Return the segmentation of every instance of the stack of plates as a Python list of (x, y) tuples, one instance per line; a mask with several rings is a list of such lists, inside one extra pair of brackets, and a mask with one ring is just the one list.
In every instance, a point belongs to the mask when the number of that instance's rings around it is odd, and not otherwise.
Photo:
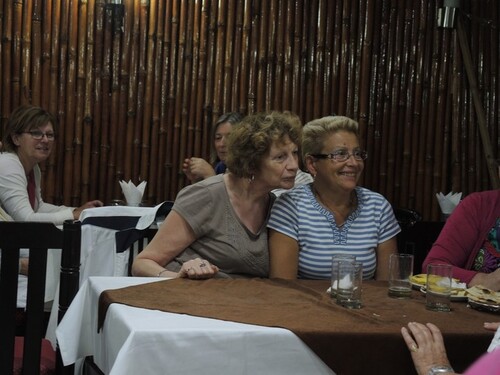
[(500, 292), (496, 292), (485, 287), (481, 286), (474, 286), (466, 290), (468, 299), (469, 307), (479, 310), (497, 313), (500, 313)]

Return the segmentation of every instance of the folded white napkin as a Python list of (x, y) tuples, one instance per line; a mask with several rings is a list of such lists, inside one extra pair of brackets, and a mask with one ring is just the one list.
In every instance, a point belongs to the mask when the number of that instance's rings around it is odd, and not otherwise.
[(447, 215), (451, 214), (460, 201), (461, 199), (462, 193), (455, 193), (451, 192), (445, 195), (441, 192), (436, 194), (437, 199), (442, 213), (446, 215)]
[(127, 182), (123, 181), (119, 181), (121, 188), (126, 200), (128, 206), (139, 206), (142, 201), (142, 199), (145, 189), (147, 182), (143, 181), (136, 187), (130, 180)]
[[(352, 282), (349, 274), (346, 274), (339, 282), (339, 286), (342, 288), (349, 288), (352, 286)], [(332, 287), (333, 289), (337, 289), (337, 281), (336, 279), (333, 283)]]

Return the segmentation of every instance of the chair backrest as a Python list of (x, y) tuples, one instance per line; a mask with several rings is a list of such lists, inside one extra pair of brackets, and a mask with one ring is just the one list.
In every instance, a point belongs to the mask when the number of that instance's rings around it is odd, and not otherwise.
[[(61, 232), (53, 223), (33, 222), (0, 222), (0, 247), (2, 255), (1, 259), (0, 280), (0, 374), (12, 374), (14, 359), (15, 327), (20, 249), (29, 249), (28, 285), (26, 307), (26, 323), (24, 339), (23, 362), (23, 374), (38, 374), (40, 370), (41, 342), (44, 335), (44, 302), (47, 256), (48, 249), (62, 249), (61, 258), (61, 272), (59, 301), (60, 301), (59, 319), (61, 319), (78, 289), (79, 277), (80, 247), (80, 239), (81, 229), (80, 222), (66, 221)], [(62, 362), (58, 361), (58, 367), (62, 369)]]

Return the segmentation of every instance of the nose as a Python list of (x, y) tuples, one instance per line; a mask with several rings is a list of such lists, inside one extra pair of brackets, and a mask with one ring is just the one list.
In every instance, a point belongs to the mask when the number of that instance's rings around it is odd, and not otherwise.
[(292, 154), (291, 159), (292, 160), (287, 163), (287, 168), (291, 170), (298, 170), (299, 166), (298, 161), (298, 157), (296, 154)]

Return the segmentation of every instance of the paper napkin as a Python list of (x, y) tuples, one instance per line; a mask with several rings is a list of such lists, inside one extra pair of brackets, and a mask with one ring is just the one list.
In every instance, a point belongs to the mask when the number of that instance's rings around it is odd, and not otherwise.
[(136, 187), (130, 180), (127, 182), (123, 181), (119, 181), (121, 188), (126, 200), (128, 206), (139, 206), (142, 201), (142, 199), (145, 189), (147, 182), (143, 181)]
[(447, 215), (451, 214), (460, 201), (461, 199), (462, 193), (455, 193), (451, 192), (445, 195), (441, 192), (436, 194), (437, 199), (442, 213), (445, 215)]

